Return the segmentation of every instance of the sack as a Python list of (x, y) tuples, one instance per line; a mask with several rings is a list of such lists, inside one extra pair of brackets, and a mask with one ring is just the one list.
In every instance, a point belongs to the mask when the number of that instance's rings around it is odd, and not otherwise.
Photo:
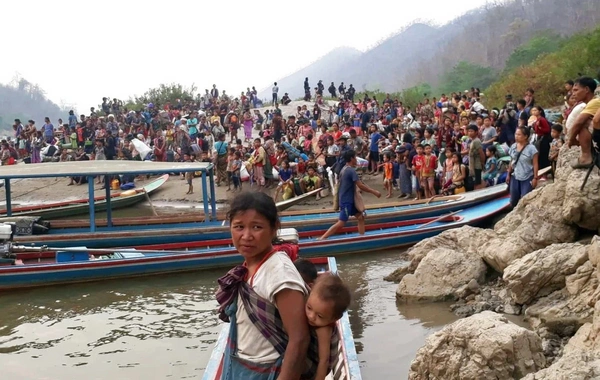
[(340, 209), (339, 204), (339, 186), (340, 182), (338, 179), (338, 181), (335, 185), (333, 193), (333, 211), (337, 212)]

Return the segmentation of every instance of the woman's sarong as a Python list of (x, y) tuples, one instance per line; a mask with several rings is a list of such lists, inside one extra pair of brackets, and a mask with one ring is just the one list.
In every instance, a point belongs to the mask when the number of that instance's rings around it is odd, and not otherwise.
[(252, 134), (253, 122), (252, 120), (244, 120), (243, 123), (244, 130), (246, 139), (250, 139), (252, 138)]

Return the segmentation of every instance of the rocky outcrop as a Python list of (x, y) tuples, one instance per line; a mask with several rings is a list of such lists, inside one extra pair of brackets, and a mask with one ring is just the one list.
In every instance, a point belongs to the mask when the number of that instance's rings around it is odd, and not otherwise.
[(573, 379), (590, 380), (600, 378), (600, 303), (597, 303), (594, 311), (593, 322), (586, 324), (579, 329), (573, 338), (571, 338), (565, 347), (563, 356), (551, 366), (536, 373), (528, 375), (524, 380), (554, 380)]
[(513, 261), (504, 271), (503, 278), (513, 300), (518, 304), (528, 304), (541, 292), (548, 294), (565, 286), (565, 277), (572, 274), (588, 259), (588, 248), (582, 244), (574, 243), (552, 245), (543, 249), (532, 252), (519, 259)]
[(386, 277), (384, 280), (399, 283), (405, 275), (414, 273), (420, 263), (429, 253), (437, 248), (445, 248), (459, 250), (466, 254), (476, 254), (478, 245), (484, 242), (479, 240), (485, 239), (480, 233), (487, 230), (466, 226), (461, 228), (448, 230), (436, 236), (423, 240), (410, 248), (407, 251), (404, 255), (409, 264), (399, 268)]
[(542, 353), (542, 341), (535, 333), (509, 322), (505, 317), (492, 312), (486, 311), (468, 318), (462, 319), (451, 324), (428, 337), (425, 344), (417, 353), (416, 357), (411, 364), (409, 375), (410, 380), (433, 379), (460, 379), (465, 380), (474, 379), (518, 379), (528, 374), (533, 373), (545, 367), (545, 359)]
[(547, 296), (541, 298), (535, 302), (525, 310), (526, 320), (535, 328), (540, 326), (544, 326), (553, 332), (561, 336), (568, 336), (573, 334), (581, 325), (592, 320), (593, 308), (597, 298), (598, 279), (596, 270), (589, 261), (579, 267), (575, 273), (566, 277), (565, 282), (565, 288), (554, 292)]
[(475, 254), (471, 254), (461, 251), (456, 251), (444, 248), (436, 248), (428, 253), (421, 261), (414, 274), (407, 274), (402, 280), (397, 291), (397, 297), (402, 300), (409, 301), (440, 301), (459, 298), (459, 294), (470, 288), (474, 288), (483, 282), (487, 268), (483, 261)]

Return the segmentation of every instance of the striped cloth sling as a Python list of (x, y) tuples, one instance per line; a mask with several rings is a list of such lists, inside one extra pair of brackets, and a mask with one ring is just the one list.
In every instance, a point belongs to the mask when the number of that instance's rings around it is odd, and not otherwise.
[[(230, 270), (227, 274), (218, 279), (219, 288), (216, 295), (219, 305), (219, 318), (225, 322), (229, 322), (229, 318), (226, 313), (226, 309), (239, 295), (250, 319), (259, 332), (271, 343), (280, 355), (284, 355), (288, 342), (288, 337), (278, 310), (272, 303), (258, 295), (245, 280), (247, 269), (244, 265), (239, 265)], [(310, 328), (310, 342), (306, 361), (307, 369), (302, 375), (301, 379), (314, 379), (318, 364), (318, 342), (315, 330)], [(333, 367), (339, 359), (339, 338), (336, 327), (334, 325), (330, 347), (329, 369)]]

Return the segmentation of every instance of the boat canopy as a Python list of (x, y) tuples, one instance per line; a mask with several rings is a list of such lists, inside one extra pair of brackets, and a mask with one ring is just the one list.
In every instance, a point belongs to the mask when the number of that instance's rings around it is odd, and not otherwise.
[(216, 219), (216, 200), (214, 182), (214, 164), (204, 162), (163, 162), (139, 161), (102, 160), (96, 161), (74, 161), (54, 163), (24, 164), (1, 166), (0, 171), (0, 179), (3, 179), (6, 195), (6, 216), (12, 216), (11, 193), (11, 179), (27, 179), (57, 177), (77, 177), (81, 176), (88, 177), (88, 185), (90, 213), (90, 231), (95, 233), (94, 177), (101, 176), (106, 176), (105, 181), (108, 227), (112, 226), (111, 207), (111, 194), (109, 177), (119, 175), (143, 175), (192, 172), (200, 172), (205, 219)]

